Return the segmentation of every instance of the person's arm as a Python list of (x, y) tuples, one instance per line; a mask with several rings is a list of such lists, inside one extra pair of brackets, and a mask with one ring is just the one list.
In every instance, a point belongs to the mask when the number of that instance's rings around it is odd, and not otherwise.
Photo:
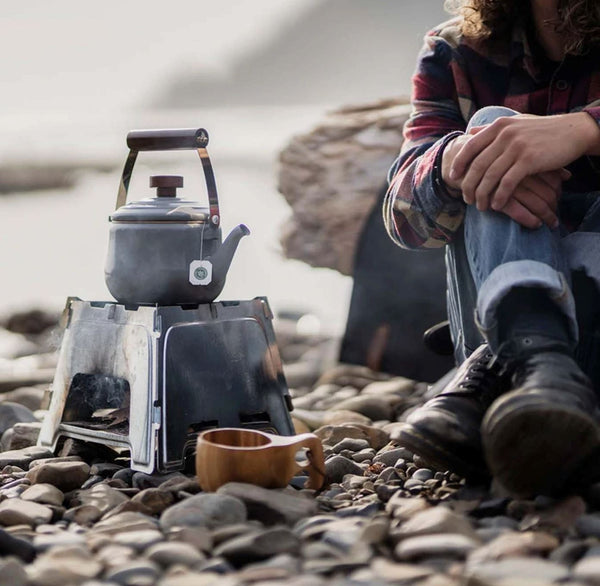
[(464, 134), (465, 122), (459, 108), (454, 72), (459, 68), (449, 42), (431, 32), (425, 39), (425, 45), (419, 56), (417, 70), (413, 78), (412, 113), (404, 128), (405, 141), (400, 155), (393, 165), (388, 176), (389, 187), (384, 204), (384, 219), (388, 233), (397, 244), (406, 248), (429, 248), (442, 246), (450, 241), (463, 221), (465, 204), (458, 193), (448, 189), (442, 178), (442, 162), (444, 149), (453, 139)]
[(464, 144), (453, 162), (450, 174), (452, 180), (462, 179), (463, 197), (467, 203), (475, 203), (480, 210), (492, 209), (502, 210), (518, 186), (527, 176), (561, 169), (582, 156), (600, 154), (600, 127), (595, 116), (600, 116), (600, 109), (592, 108), (582, 112), (550, 116), (521, 115), (499, 119), (485, 128), (475, 130), (473, 138)]

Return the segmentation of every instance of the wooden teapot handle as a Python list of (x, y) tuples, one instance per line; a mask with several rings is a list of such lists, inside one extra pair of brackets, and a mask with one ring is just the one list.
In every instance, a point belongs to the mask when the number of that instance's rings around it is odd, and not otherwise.
[(126, 203), (128, 189), (138, 152), (145, 151), (191, 150), (197, 150), (203, 167), (209, 202), (209, 222), (215, 226), (220, 226), (220, 214), (216, 184), (212, 167), (206, 148), (209, 139), (207, 131), (203, 128), (184, 129), (136, 130), (128, 132), (127, 139), (127, 144), (130, 149), (121, 177), (115, 208), (118, 209)]
[(300, 434), (294, 437), (295, 441), (293, 445), (307, 448), (306, 457), (307, 455), (307, 461), (298, 463), (299, 469), (308, 472), (309, 478), (305, 484), (305, 488), (316, 490), (320, 489), (324, 486), (326, 479), (324, 456), (321, 440), (315, 435), (311, 433)]

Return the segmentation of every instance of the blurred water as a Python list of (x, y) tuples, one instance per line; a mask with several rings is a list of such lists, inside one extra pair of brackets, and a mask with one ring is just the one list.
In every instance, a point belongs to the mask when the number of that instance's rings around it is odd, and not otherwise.
[[(278, 246), (279, 229), (291, 210), (276, 189), (276, 154), (294, 132), (305, 131), (322, 116), (324, 108), (254, 108), (222, 111), (145, 112), (136, 116), (101, 118), (92, 123), (89, 117), (72, 118), (68, 124), (59, 117), (42, 121), (0, 120), (4, 130), (0, 146), (0, 156), (14, 160), (68, 160), (73, 158), (116, 162), (117, 170), (111, 173), (84, 173), (75, 188), (66, 192), (50, 191), (0, 197), (0, 266), (4, 275), (0, 289), (0, 306), (3, 310), (34, 305), (61, 307), (67, 295), (75, 295), (87, 299), (111, 299), (104, 285), (103, 268), (108, 236), (108, 216), (113, 209), (121, 170), (126, 154), (125, 135), (130, 128), (206, 126), (212, 135), (209, 149), (216, 176), (222, 211), (224, 236), (238, 223), (246, 223), (253, 233), (242, 240), (233, 261), (221, 299), (238, 299), (266, 295), (274, 309), (295, 308), (316, 313), (329, 331), (341, 332), (345, 321), (352, 281), (330, 270), (310, 268), (302, 263), (282, 258)], [(194, 151), (173, 153), (141, 153), (129, 190), (133, 200), (151, 195), (148, 183), (148, 175), (175, 173), (185, 175), (185, 187), (181, 195), (207, 202), (201, 165)]]

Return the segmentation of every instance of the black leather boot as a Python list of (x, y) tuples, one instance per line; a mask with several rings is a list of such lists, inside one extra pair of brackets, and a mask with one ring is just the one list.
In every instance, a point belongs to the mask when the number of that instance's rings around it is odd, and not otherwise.
[(493, 359), (493, 355), (487, 345), (482, 345), (461, 365), (452, 379), (440, 393), (410, 415), (399, 435), (399, 443), (424, 459), (432, 467), (441, 471), (449, 470), (465, 477), (476, 479), (484, 478), (488, 476), (481, 445), (480, 428), (482, 419), (487, 409), (498, 396), (508, 388), (508, 379), (500, 375), (501, 367), (499, 362)]
[(591, 384), (562, 343), (541, 337), (530, 336), (513, 340), (498, 352), (508, 361), (508, 367), (512, 373), (512, 390), (496, 400), (487, 412), (482, 425), (482, 439), (487, 463), (495, 479), (507, 490), (517, 496), (531, 496), (535, 494), (558, 494), (570, 486), (574, 474), (591, 455), (600, 449), (600, 427), (597, 414), (597, 399)]

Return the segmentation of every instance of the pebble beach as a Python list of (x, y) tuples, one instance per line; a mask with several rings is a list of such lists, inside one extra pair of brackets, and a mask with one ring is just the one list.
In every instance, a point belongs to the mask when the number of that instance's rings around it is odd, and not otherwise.
[(129, 469), (127, 457), (100, 445), (66, 439), (54, 454), (34, 444), (48, 403), (48, 381), (52, 375), (60, 332), (53, 315), (35, 311), (5, 319), (0, 334), (0, 529), (0, 585), (63, 586), (71, 585), (176, 586), (280, 586), (415, 584), (431, 586), (545, 584), (600, 584), (600, 483), (580, 494), (519, 500), (502, 495), (487, 484), (473, 485), (449, 471), (435, 471), (396, 440), (404, 419), (434, 391), (428, 384), (335, 362), (336, 339), (299, 332), (294, 320), (276, 320), (276, 334), (295, 408), (292, 414), (297, 433), (313, 431), (324, 445), (328, 483), (320, 492), (304, 489), (305, 476), (295, 476), (285, 489), (268, 489), (240, 483), (228, 483), (213, 493), (202, 492), (194, 473), (146, 474)]

